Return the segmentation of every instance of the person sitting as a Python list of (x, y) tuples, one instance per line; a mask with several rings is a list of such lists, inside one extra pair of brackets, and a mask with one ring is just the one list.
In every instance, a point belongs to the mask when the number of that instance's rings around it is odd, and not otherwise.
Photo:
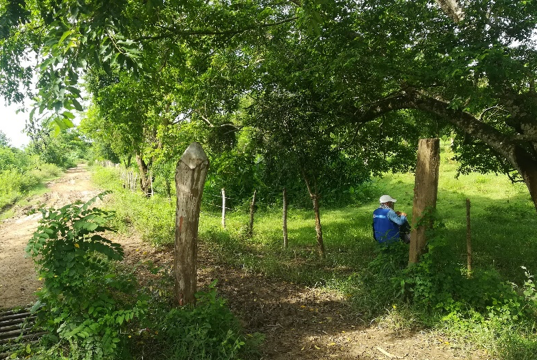
[(375, 240), (381, 244), (389, 244), (400, 240), (406, 243), (410, 243), (410, 226), (407, 219), (407, 214), (403, 212), (396, 212), (394, 209), (394, 204), (397, 200), (388, 195), (382, 195), (379, 200), (380, 206), (373, 213), (373, 235)]

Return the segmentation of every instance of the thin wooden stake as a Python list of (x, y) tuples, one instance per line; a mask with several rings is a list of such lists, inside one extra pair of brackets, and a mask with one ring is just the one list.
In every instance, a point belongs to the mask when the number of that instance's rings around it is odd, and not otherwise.
[(287, 221), (288, 205), (287, 196), (287, 192), (285, 188), (283, 190), (283, 244), (284, 248), (288, 248), (288, 238)]
[(221, 222), (222, 224), (222, 228), (225, 229), (226, 227), (226, 221), (225, 217), (226, 213), (226, 203), (225, 190), (226, 189), (222, 188), (222, 218)]
[(256, 190), (254, 190), (253, 197), (250, 206), (250, 216), (249, 229), (248, 231), (250, 236), (254, 235), (253, 234), (254, 217), (255, 209), (256, 194)]
[(467, 226), (467, 276), (471, 278), (472, 270), (472, 252), (471, 233), (470, 208), (471, 204), (469, 199), (466, 199), (466, 204)]

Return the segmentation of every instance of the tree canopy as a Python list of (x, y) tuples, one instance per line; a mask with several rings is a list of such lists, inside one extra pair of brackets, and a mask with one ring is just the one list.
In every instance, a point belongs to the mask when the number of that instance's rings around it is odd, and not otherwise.
[[(326, 174), (338, 161), (355, 168), (347, 173), (360, 176), (388, 170), (405, 170), (412, 166), (417, 138), (456, 132), (454, 143), (463, 171), (488, 171), (506, 173), (514, 180), (524, 181), (537, 208), (537, 96), (535, 92), (537, 2), (426, 0), (323, 1), (319, 0), (264, 1), (128, 1), (76, 0), (62, 1), (5, 0), (0, 3), (0, 92), (9, 101), (19, 101), (27, 95), (37, 100), (31, 116), (51, 116), (56, 124), (69, 127), (73, 109), (81, 110), (79, 85), (85, 81), (99, 118), (99, 131), (114, 140), (115, 152), (139, 156), (141, 169), (171, 150), (178, 138), (219, 139), (231, 149), (245, 130), (264, 147), (249, 151), (251, 158), (299, 160), (306, 154), (316, 161), (327, 160), (328, 167), (311, 166)], [(37, 90), (30, 88), (33, 70), (37, 71)], [(220, 146), (213, 154), (227, 150)]]

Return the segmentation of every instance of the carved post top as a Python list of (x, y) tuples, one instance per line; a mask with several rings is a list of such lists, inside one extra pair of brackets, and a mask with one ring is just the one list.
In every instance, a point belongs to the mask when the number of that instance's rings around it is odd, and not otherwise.
[(203, 149), (199, 143), (194, 142), (190, 144), (181, 157), (179, 161), (187, 165), (190, 169), (194, 169), (203, 163), (208, 163), (208, 159)]

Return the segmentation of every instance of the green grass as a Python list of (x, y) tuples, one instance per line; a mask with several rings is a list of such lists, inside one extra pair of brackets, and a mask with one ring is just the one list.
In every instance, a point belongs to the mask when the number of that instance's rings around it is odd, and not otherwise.
[(35, 204), (35, 199), (48, 191), (46, 183), (60, 177), (63, 172), (59, 167), (51, 164), (42, 164), (39, 169), (35, 169), (22, 174), (17, 172), (12, 172), (8, 171), (0, 173), (0, 205), (0, 221), (12, 217), (14, 214), (13, 207), (18, 206), (23, 207)]
[[(449, 236), (448, 242), (462, 262), (466, 262), (466, 198), (471, 200), (471, 227), (474, 267), (494, 267), (507, 279), (520, 282), (525, 277), (519, 266), (526, 266), (532, 274), (537, 272), (537, 216), (526, 187), (522, 184), (512, 184), (505, 176), (475, 174), (463, 175), (456, 179), (456, 164), (450, 160), (451, 153), (444, 151), (442, 156), (437, 207), (438, 215)], [(337, 268), (358, 270), (366, 265), (375, 254), (376, 247), (371, 235), (371, 213), (378, 205), (378, 197), (386, 192), (397, 199), (396, 209), (407, 212), (411, 218), (414, 181), (413, 173), (403, 174), (389, 174), (373, 181), (374, 195), (369, 201), (338, 209), (321, 208), (321, 219), (325, 244), (327, 252), (327, 269)], [(220, 212), (202, 211), (200, 222), (200, 238), (207, 239), (216, 236), (233, 238), (237, 242), (235, 246), (266, 255), (256, 265), (256, 270), (272, 273), (271, 266), (264, 266), (265, 262), (272, 264), (271, 257), (288, 261), (295, 258), (296, 253), (306, 254), (315, 253), (314, 213), (310, 210), (290, 208), (288, 217), (289, 249), (282, 252), (281, 210), (276, 209), (256, 213), (253, 238), (246, 238), (247, 213), (227, 213), (226, 230), (222, 230)], [(234, 253), (230, 258), (235, 262), (239, 262)]]
[[(466, 198), (471, 200), (471, 223), (474, 267), (495, 268), (507, 279), (520, 283), (525, 277), (519, 266), (526, 266), (531, 273), (537, 273), (537, 214), (524, 184), (513, 184), (504, 176), (476, 174), (456, 176), (457, 164), (451, 160), (452, 154), (445, 148), (442, 154), (437, 208), (440, 220), (448, 234), (448, 242), (463, 264), (466, 260)], [(313, 210), (290, 208), (288, 219), (289, 249), (283, 250), (281, 209), (273, 209), (257, 212), (255, 216), (254, 234), (251, 238), (246, 235), (249, 215), (246, 211), (226, 213), (226, 229), (222, 229), (220, 209), (203, 206), (200, 219), (200, 239), (220, 247), (226, 260), (253, 270), (296, 280), (319, 264), (316, 254), (316, 246)], [(319, 271), (324, 272), (323, 278), (331, 278), (364, 268), (375, 255), (376, 246), (371, 233), (371, 213), (378, 205), (378, 197), (386, 192), (397, 199), (396, 209), (407, 212), (411, 218), (414, 181), (413, 173), (403, 174), (388, 174), (381, 178), (374, 179), (369, 186), (370, 199), (358, 204), (341, 208), (320, 208), (327, 259)], [(146, 199), (139, 194), (123, 190), (113, 169), (101, 169), (96, 177), (97, 183), (122, 195), (116, 197), (114, 208), (121, 218), (119, 226), (125, 230), (132, 224), (143, 235), (144, 239), (156, 245), (173, 242), (175, 202), (157, 195), (152, 199)], [(319, 282), (314, 277), (304, 275), (303, 282)]]
[[(221, 225), (220, 209), (203, 204), (200, 217), (199, 238), (223, 261), (246, 270), (285, 280), (320, 287), (327, 287), (345, 294), (363, 318), (374, 319), (398, 327), (428, 327), (464, 342), (464, 338), (503, 359), (523, 358), (532, 353), (537, 314), (531, 311), (531, 295), (513, 290), (507, 282), (515, 282), (520, 289), (528, 279), (520, 266), (525, 266), (530, 274), (537, 274), (537, 215), (525, 184), (512, 184), (505, 176), (474, 174), (457, 176), (457, 166), (445, 145), (442, 151), (437, 209), (438, 227), (432, 241), (437, 247), (428, 260), (412, 271), (406, 271), (408, 248), (403, 245), (391, 253), (380, 252), (372, 236), (372, 212), (378, 205), (378, 197), (386, 193), (398, 199), (396, 209), (412, 214), (414, 174), (387, 174), (382, 178), (376, 178), (359, 190), (362, 201), (352, 206), (321, 208), (321, 218), (327, 257), (322, 261), (317, 253), (313, 210), (290, 207), (288, 219), (289, 247), (283, 250), (281, 209), (266, 207), (256, 213), (253, 236), (249, 236), (247, 229), (249, 214), (245, 209), (227, 213), (225, 230)], [(95, 177), (100, 184), (116, 190), (115, 200), (109, 204), (119, 215), (119, 226), (125, 229), (133, 227), (154, 245), (173, 242), (175, 202), (159, 196), (149, 199), (122, 189), (112, 169), (100, 169)], [(471, 223), (473, 250), (474, 277), (470, 280), (463, 276), (466, 259), (466, 198), (471, 200)], [(402, 280), (408, 281), (403, 290), (398, 283)], [(399, 309), (388, 310), (395, 303)]]

